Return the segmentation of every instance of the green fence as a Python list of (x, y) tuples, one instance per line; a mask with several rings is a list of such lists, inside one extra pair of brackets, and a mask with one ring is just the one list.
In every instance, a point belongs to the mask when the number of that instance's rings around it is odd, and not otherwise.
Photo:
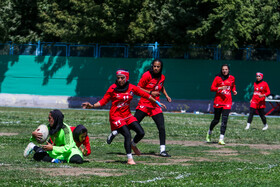
[[(93, 58), (71, 57), (27, 56), (0, 56), (0, 93), (41, 95), (57, 95), (85, 97), (88, 96), (103, 96), (108, 88), (115, 80), (115, 73), (118, 68), (124, 68), (130, 70), (130, 82), (136, 85), (142, 74), (148, 69), (152, 59), (111, 58)], [(169, 95), (174, 99), (201, 100), (211, 100), (215, 94), (210, 92), (210, 86), (215, 76), (220, 70), (220, 66), (225, 63), (229, 64), (231, 68), (231, 74), (236, 77), (236, 81), (238, 94), (234, 99), (236, 101), (248, 101), (252, 93), (252, 86), (255, 79), (255, 74), (258, 70), (264, 73), (264, 78), (269, 84), (272, 93), (276, 94), (280, 94), (279, 80), (277, 75), (280, 68), (280, 63), (269, 61), (220, 61), (173, 59), (163, 59), (164, 65), (164, 74), (166, 78), (165, 86)]]

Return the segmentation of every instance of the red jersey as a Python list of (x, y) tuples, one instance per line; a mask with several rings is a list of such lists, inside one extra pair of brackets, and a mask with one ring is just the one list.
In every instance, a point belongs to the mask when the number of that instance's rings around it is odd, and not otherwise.
[(134, 85), (130, 84), (126, 92), (119, 92), (114, 89), (118, 86), (114, 84), (109, 87), (109, 88), (102, 99), (99, 102), (101, 106), (107, 104), (111, 99), (112, 103), (109, 114), (111, 125), (111, 130), (115, 130), (123, 126), (124, 125), (130, 125), (128, 124), (120, 122), (124, 120), (128, 121), (126, 120), (129, 118), (134, 118), (131, 113), (130, 108), (130, 103), (132, 99), (134, 94), (146, 98), (147, 100), (150, 96), (149, 94), (143, 91), (138, 87)]
[[(236, 91), (235, 80), (235, 79), (232, 75), (228, 75), (230, 76), (226, 79), (224, 81), (220, 76), (216, 76), (212, 84), (211, 89), (212, 92), (216, 92), (216, 95), (214, 101), (214, 108), (218, 108), (231, 109), (232, 103), (232, 98), (231, 93), (232, 91)], [(227, 89), (225, 90), (217, 90), (219, 89), (217, 88), (223, 86), (227, 86)]]
[[(262, 81), (258, 83), (255, 82), (254, 85), (254, 91), (253, 96), (252, 98), (250, 107), (257, 109), (261, 108), (265, 108), (265, 98), (266, 96), (270, 95), (270, 90), (268, 84), (264, 81)], [(265, 94), (265, 97), (260, 97), (258, 96), (262, 94)]]
[[(87, 151), (87, 155), (84, 156), (87, 156), (91, 154), (91, 149), (89, 141), (89, 137), (87, 135), (85, 139), (83, 142), (76, 142), (74, 138), (74, 140), (76, 144), (76, 145), (78, 148), (83, 144), (85, 148), (86, 148), (88, 152)], [(70, 126), (71, 131), (73, 132), (76, 127), (74, 127)]]
[[(144, 73), (139, 81), (138, 86), (139, 87), (144, 89), (148, 91), (161, 91), (163, 87), (165, 79), (165, 76), (163, 75), (162, 74), (160, 78), (152, 78), (152, 76), (150, 72), (148, 71)], [(158, 108), (159, 106), (155, 103), (152, 102), (147, 99), (142, 97), (139, 102), (137, 108), (138, 110), (140, 106), (142, 106), (152, 108)], [(160, 101), (160, 97), (158, 95), (155, 99), (158, 101)]]

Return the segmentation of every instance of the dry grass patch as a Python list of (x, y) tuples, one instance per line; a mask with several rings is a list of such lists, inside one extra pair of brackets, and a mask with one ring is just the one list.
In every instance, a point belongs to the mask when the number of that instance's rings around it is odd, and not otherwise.
[(124, 175), (123, 173), (119, 173), (119, 171), (115, 169), (111, 169), (95, 168), (33, 168), (38, 172), (42, 172), (48, 174), (46, 175), (55, 176), (60, 176), (58, 175), (65, 176), (71, 176), (90, 175), (95, 175), (104, 177), (113, 176), (120, 176)]

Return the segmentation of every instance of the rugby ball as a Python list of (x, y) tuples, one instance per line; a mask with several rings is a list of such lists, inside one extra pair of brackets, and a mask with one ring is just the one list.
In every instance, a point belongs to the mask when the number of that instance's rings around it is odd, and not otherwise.
[(38, 132), (42, 133), (42, 138), (39, 140), (36, 141), (40, 144), (41, 144), (47, 141), (47, 139), (49, 135), (49, 131), (47, 126), (43, 124), (39, 126), (38, 127), (36, 130)]

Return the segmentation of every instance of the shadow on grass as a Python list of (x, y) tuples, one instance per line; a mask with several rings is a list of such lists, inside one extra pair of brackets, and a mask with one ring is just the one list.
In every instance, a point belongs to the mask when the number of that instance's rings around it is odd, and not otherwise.
[(206, 144), (218, 144), (218, 141), (207, 142), (205, 141)]
[(116, 163), (127, 164), (127, 161), (115, 160), (117, 161), (107, 161), (104, 163)]

